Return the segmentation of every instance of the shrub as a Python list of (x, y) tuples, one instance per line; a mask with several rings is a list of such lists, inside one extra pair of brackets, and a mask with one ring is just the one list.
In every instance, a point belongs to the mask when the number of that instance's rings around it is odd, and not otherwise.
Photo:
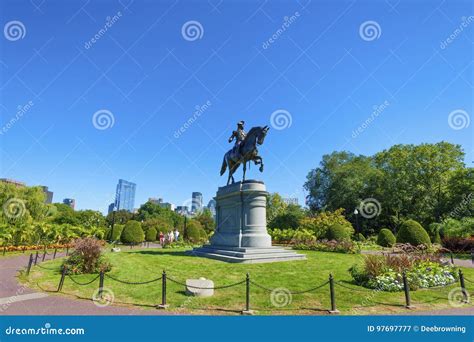
[(110, 228), (107, 235), (110, 240), (112, 241), (116, 241), (120, 240), (120, 237), (123, 231), (124, 227), (124, 225), (120, 224), (114, 224), (113, 233), (112, 237), (111, 235), (112, 233), (112, 229)]
[(389, 229), (385, 228), (381, 229), (378, 235), (377, 242), (378, 245), (385, 247), (391, 247), (396, 243), (396, 239), (394, 235)]
[(357, 241), (361, 242), (365, 242), (366, 240), (365, 236), (361, 233), (358, 233), (354, 236), (354, 240)]
[(449, 218), (440, 223), (440, 227), (439, 230), (442, 237), (447, 237), (452, 238), (450, 237), (466, 238), (470, 237), (474, 232), (474, 218), (470, 217), (466, 217), (458, 221), (457, 219)]
[(398, 243), (409, 243), (415, 246), (422, 245), (430, 246), (431, 244), (429, 236), (425, 229), (416, 221), (412, 220), (408, 220), (403, 222), (398, 232), (396, 239)]
[(293, 238), (296, 232), (296, 230), (290, 229), (283, 229), (283, 230), (276, 228), (272, 229), (268, 229), (268, 232), (272, 238), (273, 241), (279, 243), (289, 243)]
[(331, 226), (330, 226), (326, 234), (326, 238), (329, 240), (333, 240), (340, 241), (350, 240), (350, 232), (342, 225), (337, 223)]
[(68, 258), (64, 261), (63, 265), (72, 273), (78, 274), (85, 273), (95, 273), (101, 270), (106, 271), (110, 270), (110, 264), (103, 259), (101, 251), (102, 243), (97, 239), (89, 237), (77, 239), (73, 242), (74, 250)]
[(307, 244), (295, 244), (292, 249), (301, 250), (309, 250), (329, 252), (334, 252), (355, 254), (360, 252), (357, 245), (356, 245), (351, 241), (343, 241), (339, 242), (335, 240), (327, 241), (329, 240), (322, 240)]
[(140, 243), (144, 241), (144, 233), (141, 226), (140, 222), (133, 220), (131, 220), (126, 223), (122, 233), (121, 236), (121, 241), (124, 243), (131, 244), (135, 244)]
[(157, 233), (156, 229), (152, 227), (150, 227), (146, 232), (145, 236), (145, 240), (148, 241), (156, 241)]
[(350, 222), (346, 220), (343, 214), (344, 209), (340, 208), (332, 212), (330, 211), (325, 211), (318, 214), (314, 217), (308, 217), (301, 220), (300, 228), (306, 229), (312, 231), (317, 239), (321, 239), (326, 237), (327, 232), (330, 227), (335, 224), (339, 224), (345, 227), (350, 232), (349, 236), (353, 234), (353, 228)]
[(442, 239), (442, 246), (454, 252), (461, 253), (467, 253), (472, 252), (470, 251), (474, 249), (474, 238), (461, 238), (455, 237), (449, 238), (451, 237), (446, 237)]
[(299, 229), (295, 231), (291, 241), (291, 244), (310, 244), (315, 242), (316, 240), (314, 233), (308, 230), (304, 229)]
[(195, 220), (189, 220), (187, 226), (186, 230), (188, 242), (189, 241), (193, 243), (199, 243), (203, 242), (207, 239), (207, 235), (199, 222)]

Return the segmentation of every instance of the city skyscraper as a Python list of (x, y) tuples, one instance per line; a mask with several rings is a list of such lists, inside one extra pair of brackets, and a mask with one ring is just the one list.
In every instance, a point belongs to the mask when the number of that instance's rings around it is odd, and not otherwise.
[(72, 208), (74, 211), (75, 207), (75, 199), (70, 198), (66, 198), (64, 199), (63, 200), (63, 204), (65, 204)]
[(116, 195), (115, 204), (116, 210), (125, 210), (133, 212), (135, 199), (136, 184), (122, 179), (119, 179), (116, 190)]
[(203, 198), (202, 193), (198, 192), (192, 192), (192, 201), (191, 210), (193, 213), (197, 213), (202, 211), (203, 205)]
[(207, 207), (211, 213), (214, 218), (215, 218), (216, 214), (216, 203), (215, 199), (211, 199), (208, 203)]

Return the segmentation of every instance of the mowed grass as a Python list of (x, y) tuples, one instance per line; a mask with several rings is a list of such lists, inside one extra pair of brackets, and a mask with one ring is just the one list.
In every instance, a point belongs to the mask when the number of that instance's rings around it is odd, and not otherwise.
[[(355, 285), (347, 269), (352, 265), (362, 262), (363, 256), (347, 254), (306, 251), (297, 251), (307, 255), (307, 260), (299, 261), (259, 264), (233, 264), (186, 255), (183, 250), (141, 249), (133, 249), (115, 253), (106, 253), (114, 268), (109, 274), (118, 279), (134, 282), (147, 281), (161, 276), (162, 271), (166, 270), (168, 277), (183, 283), (188, 279), (204, 277), (214, 281), (215, 286), (222, 286), (245, 280), (248, 271), (252, 281), (271, 289), (280, 288), (296, 292), (315, 287), (327, 281), (331, 272), (335, 279), (351, 289), (335, 285), (337, 308), (343, 314), (382, 314), (406, 312), (403, 292), (388, 293), (374, 291)], [(170, 306), (168, 310), (172, 312), (195, 314), (239, 314), (245, 307), (245, 284), (215, 291), (214, 296), (206, 298), (185, 296), (185, 287), (167, 280), (167, 302)], [(251, 284), (251, 309), (257, 310), (257, 314), (325, 314), (330, 307), (329, 284), (312, 292), (283, 297), (275, 297), (277, 304), (289, 303), (282, 307), (274, 306), (270, 292)], [(112, 290), (115, 296), (114, 305), (131, 305), (154, 310), (156, 305), (161, 303), (161, 281), (143, 285), (129, 285), (120, 283), (106, 277), (104, 287)], [(418, 310), (451, 308), (448, 301), (448, 293), (459, 285), (455, 284), (441, 289), (424, 289), (411, 292), (412, 302)], [(42, 266), (55, 269), (49, 270), (34, 267), (29, 277), (22, 276), (22, 280), (42, 290), (56, 290), (60, 278), (59, 267), (61, 260), (43, 262)], [(90, 301), (94, 292), (99, 286), (98, 280), (89, 285), (79, 286), (66, 277), (62, 293)], [(73, 278), (80, 282), (87, 282), (98, 275), (80, 275)], [(463, 272), (468, 279), (474, 280), (474, 269), (463, 268)], [(474, 292), (474, 284), (466, 282), (469, 291)]]

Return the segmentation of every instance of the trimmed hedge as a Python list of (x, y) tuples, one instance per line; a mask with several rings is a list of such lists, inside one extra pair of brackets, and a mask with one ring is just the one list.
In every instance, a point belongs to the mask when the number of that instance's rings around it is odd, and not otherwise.
[(336, 223), (329, 227), (329, 228), (326, 234), (326, 238), (329, 240), (344, 241), (350, 240), (350, 232), (343, 225)]
[(113, 233), (113, 234), (111, 237), (110, 234), (112, 233), (112, 229), (110, 228), (107, 235), (110, 239), (112, 241), (119, 241), (124, 228), (124, 225), (120, 224), (114, 224)]
[(146, 232), (145, 236), (145, 240), (148, 241), (156, 241), (157, 235), (157, 231), (154, 227), (150, 227)]
[(417, 246), (423, 244), (427, 246), (431, 245), (430, 237), (426, 231), (417, 221), (413, 220), (408, 220), (403, 222), (398, 232), (396, 239), (397, 243), (409, 243), (414, 246)]
[(396, 242), (396, 238), (394, 234), (388, 229), (386, 228), (382, 228), (384, 229), (381, 229), (378, 235), (377, 242), (378, 245), (385, 247), (392, 247)]
[(126, 223), (122, 233), (121, 236), (121, 241), (124, 243), (135, 244), (143, 242), (145, 236), (142, 228), (140, 222), (133, 220), (131, 220)]

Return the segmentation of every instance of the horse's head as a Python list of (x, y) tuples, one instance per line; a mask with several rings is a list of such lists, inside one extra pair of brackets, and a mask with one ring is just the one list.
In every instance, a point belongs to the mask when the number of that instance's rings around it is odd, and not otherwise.
[(266, 135), (270, 128), (267, 125), (263, 127), (259, 127), (259, 131), (257, 137), (257, 143), (260, 145), (262, 145), (266, 136)]

